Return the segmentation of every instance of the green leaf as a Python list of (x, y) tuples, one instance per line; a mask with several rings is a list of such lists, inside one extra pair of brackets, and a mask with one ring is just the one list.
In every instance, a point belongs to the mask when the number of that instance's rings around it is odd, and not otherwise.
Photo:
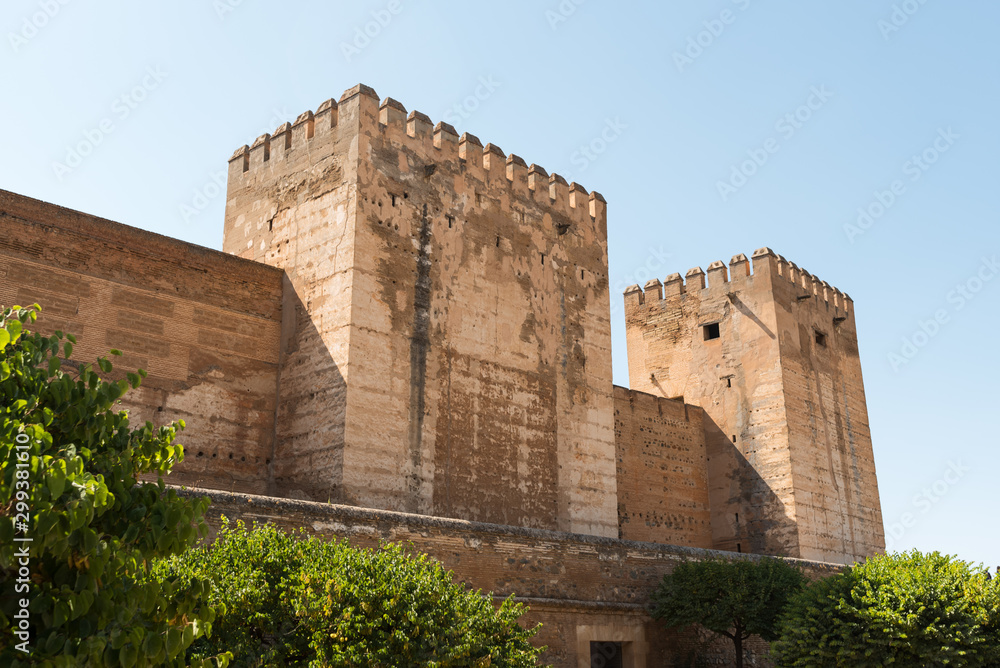
[(128, 645), (123, 646), (119, 652), (119, 662), (123, 668), (132, 668), (136, 663), (138, 655), (137, 647), (129, 643)]
[(20, 337), (22, 332), (22, 325), (20, 321), (16, 319), (13, 319), (8, 321), (5, 328), (9, 336), (9, 342), (16, 343)]
[(165, 646), (168, 658), (174, 658), (179, 653), (182, 648), (183, 635), (181, 629), (173, 628), (167, 631)]
[(53, 499), (56, 499), (62, 495), (66, 482), (66, 461), (58, 461), (50, 465), (46, 473), (45, 483), (48, 488)]

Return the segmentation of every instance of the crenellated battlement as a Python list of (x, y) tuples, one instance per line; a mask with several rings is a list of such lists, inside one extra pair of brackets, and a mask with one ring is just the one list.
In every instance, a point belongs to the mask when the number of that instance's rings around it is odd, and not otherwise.
[(394, 143), (426, 158), (428, 176), (439, 170), (460, 173), (489, 187), (503, 187), (516, 199), (533, 201), (538, 205), (576, 221), (606, 224), (606, 200), (600, 193), (588, 191), (582, 184), (568, 182), (561, 175), (547, 171), (515, 154), (508, 154), (495, 144), (484, 144), (470, 132), (459, 135), (453, 126), (444, 122), (435, 123), (425, 114), (415, 110), (408, 113), (404, 105), (390, 96), (379, 102), (376, 92), (370, 87), (360, 84), (344, 92), (339, 101), (327, 100), (314, 111), (303, 112), (294, 123), (284, 123), (272, 133), (261, 135), (252, 144), (239, 147), (230, 159), (230, 179), (238, 182), (257, 177), (259, 171), (268, 170), (266, 178), (287, 171), (280, 164), (305, 148), (311, 162), (318, 162), (333, 150), (332, 134), (375, 132)]
[(792, 295), (797, 302), (805, 302), (812, 298), (814, 303), (825, 305), (848, 313), (852, 311), (853, 302), (848, 295), (775, 253), (769, 248), (765, 247), (754, 251), (751, 261), (742, 253), (733, 256), (727, 265), (721, 261), (711, 262), (706, 271), (698, 266), (687, 271), (683, 278), (680, 273), (673, 273), (661, 284), (658, 279), (650, 280), (642, 289), (637, 285), (629, 286), (624, 292), (626, 304), (645, 304), (686, 295), (700, 295), (703, 291), (732, 290), (763, 274), (790, 285), (798, 292)]

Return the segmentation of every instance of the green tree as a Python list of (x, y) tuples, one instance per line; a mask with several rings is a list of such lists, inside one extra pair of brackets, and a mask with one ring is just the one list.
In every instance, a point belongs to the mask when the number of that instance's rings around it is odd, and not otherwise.
[(1000, 580), (989, 580), (984, 570), (943, 554), (913, 552), (890, 555), (879, 555), (841, 574), (815, 583), (794, 598), (780, 622), (780, 639), (771, 647), (778, 666), (819, 668), (850, 665), (855, 668), (883, 666), (952, 666), (960, 668), (992, 667), (1000, 665)]
[[(142, 372), (111, 383), (90, 365), (69, 364), (75, 338), (58, 332), (49, 338), (29, 331), (41, 307), (5, 309), (0, 316), (0, 605), (0, 664), (11, 666), (115, 666), (184, 665), (186, 647), (209, 631), (214, 611), (202, 602), (209, 586), (203, 580), (157, 581), (147, 578), (149, 560), (178, 553), (194, 543), (208, 500), (185, 500), (164, 488), (163, 478), (182, 457), (182, 447), (173, 443), (179, 425), (156, 429), (150, 423), (131, 429), (127, 413), (113, 409), (124, 392), (139, 385)], [(96, 360), (100, 373), (110, 374), (113, 365), (104, 357)], [(139, 482), (142, 474), (156, 475), (156, 482)]]
[(652, 598), (654, 603), (653, 616), (671, 628), (696, 624), (733, 641), (737, 667), (742, 668), (744, 660), (743, 642), (755, 634), (766, 640), (774, 640), (778, 616), (790, 597), (804, 586), (805, 579), (799, 569), (781, 560), (772, 558), (728, 560), (718, 558), (699, 561), (690, 561), (679, 564), (670, 574), (666, 575)]
[(231, 650), (237, 666), (428, 667), (489, 666), (499, 668), (534, 667), (541, 650), (528, 642), (539, 628), (525, 629), (517, 623), (525, 608), (509, 599), (496, 608), (491, 598), (454, 583), (450, 572), (426, 555), (408, 555), (400, 546), (389, 544), (373, 550), (351, 548), (345, 541), (331, 542), (299, 532), (287, 533), (268, 523), (248, 529), (241, 521), (232, 526), (225, 519), (216, 541), (159, 563), (153, 573), (162, 579), (213, 579), (212, 602), (225, 603), (225, 612), (216, 618), (213, 637), (195, 641), (190, 651), (191, 657)]

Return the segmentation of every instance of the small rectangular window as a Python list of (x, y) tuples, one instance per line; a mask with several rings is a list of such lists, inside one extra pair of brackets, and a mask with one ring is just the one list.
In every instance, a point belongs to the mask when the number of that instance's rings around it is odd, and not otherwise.
[(714, 323), (712, 324), (704, 325), (703, 328), (704, 336), (704, 340), (707, 341), (717, 339), (721, 337), (720, 330), (720, 323)]
[(815, 331), (815, 340), (816, 344), (823, 347), (827, 347), (827, 338), (825, 334), (819, 331)]

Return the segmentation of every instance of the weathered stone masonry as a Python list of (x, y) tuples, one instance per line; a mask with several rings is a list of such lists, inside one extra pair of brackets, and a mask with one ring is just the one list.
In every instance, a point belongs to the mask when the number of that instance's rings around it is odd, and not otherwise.
[[(742, 552), (848, 563), (884, 549), (881, 516), (859, 357), (853, 301), (767, 249), (745, 256), (697, 270), (629, 288), (624, 294), (631, 389), (612, 386), (607, 251), (607, 208), (603, 196), (431, 119), (360, 84), (238, 150), (231, 159), (222, 253), (0, 191), (0, 305), (42, 303), (41, 330), (77, 333), (76, 359), (88, 361), (114, 347), (125, 351), (115, 374), (144, 367), (149, 379), (124, 403), (137, 419), (161, 424), (184, 418), (186, 457), (172, 481), (212, 490), (216, 513), (277, 522), (368, 545), (381, 538), (407, 541), (440, 559), (472, 586), (527, 599), (555, 666), (589, 666), (590, 640), (620, 642), (626, 666), (676, 665), (694, 657), (725, 663), (725, 648), (657, 629), (646, 613), (649, 590), (679, 559)], [(817, 577), (832, 568), (811, 562), (809, 572)]]

